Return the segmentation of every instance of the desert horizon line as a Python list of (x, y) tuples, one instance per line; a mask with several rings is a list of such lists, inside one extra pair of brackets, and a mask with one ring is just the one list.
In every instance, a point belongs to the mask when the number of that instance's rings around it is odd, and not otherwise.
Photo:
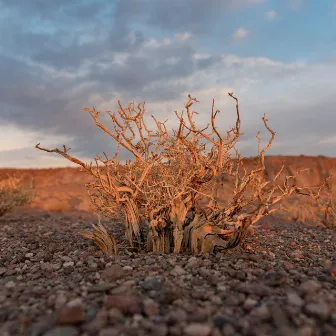
[[(76, 168), (80, 169), (81, 167), (75, 164), (71, 164), (73, 165), (60, 166), (42, 167), (14, 167), (10, 166), (6, 167), (1, 167), (0, 165), (0, 170), (37, 170), (50, 169), (48, 170), (57, 169), (76, 169)], [(268, 158), (294, 158), (298, 157), (313, 158), (320, 158), (336, 160), (336, 156), (329, 156), (321, 154), (317, 155), (310, 155), (302, 154), (298, 155), (282, 154), (275, 154), (273, 155), (265, 155), (265, 159)], [(244, 159), (252, 160), (257, 158), (257, 156), (245, 156)], [(102, 164), (98, 166), (104, 167), (106, 165)], [(92, 162), (94, 161), (93, 159)]]

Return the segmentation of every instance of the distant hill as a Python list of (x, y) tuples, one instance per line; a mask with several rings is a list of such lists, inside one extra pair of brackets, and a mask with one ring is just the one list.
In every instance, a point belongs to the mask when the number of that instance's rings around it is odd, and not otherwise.
[[(2, 168), (0, 171), (0, 180), (4, 179), (7, 175), (23, 176), (24, 181), (29, 181), (34, 177), (36, 189), (36, 195), (29, 207), (32, 209), (38, 209), (50, 211), (66, 212), (71, 211), (83, 211), (92, 212), (94, 210), (90, 203), (89, 197), (83, 183), (91, 181), (91, 177), (86, 172), (80, 172), (78, 168), (58, 168), (36, 169), (10, 169)], [(297, 171), (304, 168), (309, 168), (309, 171), (302, 173), (297, 182), (309, 186), (315, 186), (321, 184), (325, 177), (332, 174), (333, 185), (336, 185), (336, 158), (331, 158), (320, 156), (316, 157), (304, 156), (270, 156), (265, 158), (268, 177), (270, 178), (274, 177), (283, 162), (286, 165), (282, 175), (292, 175)], [(246, 164), (248, 168), (253, 166), (254, 159), (246, 159)]]

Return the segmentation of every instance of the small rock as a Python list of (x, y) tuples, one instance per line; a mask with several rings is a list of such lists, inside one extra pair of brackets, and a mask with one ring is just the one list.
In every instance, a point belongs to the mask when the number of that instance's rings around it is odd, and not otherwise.
[(271, 307), (271, 312), (274, 325), (275, 325), (280, 331), (281, 327), (284, 332), (285, 328), (289, 329), (290, 327), (290, 323), (286, 312), (282, 307), (277, 304), (273, 304)]
[(163, 287), (164, 283), (164, 281), (162, 278), (158, 277), (152, 277), (154, 278), (150, 278), (144, 281), (141, 286), (144, 289), (150, 291), (150, 290), (154, 290), (158, 291), (159, 290)]
[(88, 264), (88, 267), (92, 270), (96, 270), (98, 268), (98, 264), (94, 262), (92, 262)]
[(194, 323), (187, 325), (184, 329), (184, 334), (187, 336), (208, 336), (210, 335), (212, 330), (210, 326), (198, 323)]
[(109, 267), (105, 269), (104, 270), (101, 274), (101, 277), (104, 281), (109, 282), (113, 282), (122, 278), (125, 276), (125, 271), (121, 265), (117, 264), (114, 264)]
[(128, 271), (132, 271), (134, 269), (130, 266), (124, 266), (123, 269), (124, 270), (128, 272)]
[(148, 317), (153, 317), (159, 315), (159, 307), (157, 303), (153, 300), (149, 298), (143, 301), (144, 309), (144, 311)]
[(66, 273), (69, 274), (74, 270), (74, 262), (72, 261), (67, 262), (63, 263), (63, 268)]
[(71, 307), (64, 307), (59, 310), (57, 314), (57, 322), (60, 324), (75, 324), (83, 322), (86, 319), (86, 315), (84, 310), (82, 306), (75, 306)]
[(108, 321), (108, 311), (104, 310), (102, 310), (98, 312), (94, 318), (94, 319), (89, 322), (84, 324), (85, 325), (81, 325), (81, 329), (88, 332), (90, 334), (97, 335), (100, 330), (102, 329), (107, 325)]
[(214, 324), (217, 328), (221, 330), (224, 326), (228, 324), (232, 324), (232, 320), (229, 318), (225, 316), (221, 315), (216, 315), (214, 319)]
[(249, 311), (253, 308), (258, 304), (258, 301), (249, 297), (245, 300), (245, 301), (243, 305), (243, 308), (248, 311)]
[(66, 306), (69, 307), (82, 306), (83, 300), (83, 299), (79, 297), (74, 299), (73, 299), (68, 302), (67, 302)]
[(185, 267), (186, 269), (190, 269), (197, 268), (199, 266), (199, 262), (197, 258), (196, 257), (193, 257), (189, 258)]
[(180, 308), (177, 308), (167, 314), (167, 321), (169, 325), (181, 324), (182, 323), (186, 321), (188, 317), (186, 311)]
[(332, 279), (336, 280), (336, 263), (333, 263), (330, 268), (330, 275), (334, 278)]
[(109, 322), (112, 324), (116, 324), (122, 320), (123, 319), (123, 315), (120, 310), (116, 308), (113, 308), (108, 310), (108, 314)]
[(273, 252), (269, 251), (268, 254), (270, 259), (273, 260), (277, 257), (276, 256)]
[(266, 275), (265, 280), (268, 286), (275, 287), (277, 287), (287, 282), (287, 275), (283, 272), (278, 271), (276, 272), (270, 272)]
[(228, 288), (227, 285), (220, 283), (218, 283), (217, 286), (217, 290), (220, 292), (226, 292)]
[(184, 275), (188, 272), (186, 272), (185, 269), (178, 265), (177, 265), (171, 270), (170, 274), (174, 276), (179, 276)]
[(5, 287), (10, 289), (11, 288), (15, 288), (16, 287), (16, 283), (13, 281), (12, 280), (8, 281), (5, 285)]
[(29, 328), (29, 335), (32, 336), (38, 336), (42, 335), (45, 336), (45, 332), (46, 332), (55, 326), (56, 322), (56, 315), (57, 314), (53, 313), (52, 314), (48, 314), (40, 318), (38, 322), (32, 324)]
[(198, 271), (199, 275), (206, 279), (207, 278), (211, 275), (211, 271), (205, 267), (202, 267), (198, 269)]
[(222, 301), (221, 297), (220, 297), (216, 295), (212, 296), (211, 296), (210, 300), (212, 304), (217, 305), (222, 305), (223, 301)]
[(310, 316), (318, 318), (322, 320), (324, 320), (328, 319), (330, 312), (328, 305), (324, 303), (308, 303), (304, 308), (305, 313)]
[(227, 336), (232, 336), (236, 335), (235, 329), (234, 329), (233, 325), (229, 324), (227, 324), (223, 326), (222, 331), (222, 335)]
[(287, 299), (289, 304), (298, 307), (302, 307), (304, 303), (304, 300), (295, 292), (290, 292), (288, 293), (287, 294)]
[(155, 324), (152, 329), (153, 334), (156, 336), (166, 336), (168, 333), (168, 329), (166, 325), (162, 324)]
[(54, 263), (56, 264), (52, 264), (51, 267), (54, 268), (52, 269), (56, 271), (59, 270), (62, 266), (62, 264), (60, 263)]
[(313, 327), (308, 325), (306, 325), (302, 327), (298, 330), (298, 336), (312, 336), (316, 335), (315, 331)]
[(258, 318), (261, 321), (266, 321), (271, 317), (269, 309), (266, 305), (267, 304), (262, 304), (261, 306), (254, 308), (251, 312), (251, 316)]
[(301, 292), (306, 295), (307, 294), (315, 293), (316, 292), (321, 288), (321, 284), (319, 282), (312, 280), (308, 280), (304, 282), (299, 286), (300, 293)]
[(129, 295), (112, 295), (107, 298), (105, 305), (105, 308), (108, 309), (115, 308), (119, 309), (122, 313), (131, 315), (136, 314), (141, 312), (141, 306), (139, 298), (137, 296)]
[(147, 265), (151, 265), (155, 263), (156, 262), (154, 258), (149, 258), (151, 257), (145, 259), (145, 264)]
[(67, 300), (67, 298), (65, 293), (66, 292), (60, 291), (57, 295), (55, 299), (54, 306), (55, 304), (55, 309), (59, 309), (61, 307), (66, 304)]

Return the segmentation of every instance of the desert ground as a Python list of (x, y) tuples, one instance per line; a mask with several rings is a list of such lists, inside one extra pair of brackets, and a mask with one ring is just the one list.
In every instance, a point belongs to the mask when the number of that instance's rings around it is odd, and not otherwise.
[[(27, 181), (34, 179), (36, 193), (31, 205), (14, 209), (0, 218), (0, 335), (64, 336), (161, 335), (211, 336), (230, 335), (268, 335), (329, 336), (336, 334), (336, 229), (324, 227), (301, 209), (301, 204), (296, 198), (289, 201), (291, 214), (266, 217), (255, 226), (255, 232), (242, 246), (224, 253), (199, 255), (173, 254), (134, 253), (125, 246), (122, 222), (102, 219), (102, 223), (116, 239), (120, 247), (118, 256), (106, 256), (90, 241), (80, 236), (81, 232), (88, 231), (97, 220), (83, 184), (91, 180), (85, 173), (73, 168), (51, 169), (0, 169), (0, 180), (9, 175), (19, 175)], [(297, 179), (300, 184), (318, 185), (330, 174), (336, 175), (336, 159), (321, 157), (302, 157), (266, 157), (267, 175), (274, 176), (282, 161), (286, 167), (284, 174), (292, 174), (301, 168), (311, 168)], [(221, 196), (225, 201), (225, 191)]]

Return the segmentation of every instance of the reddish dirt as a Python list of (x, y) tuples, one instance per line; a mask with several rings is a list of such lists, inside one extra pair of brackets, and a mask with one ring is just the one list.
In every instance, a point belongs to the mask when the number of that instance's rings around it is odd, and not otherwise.
[[(36, 189), (36, 194), (29, 208), (60, 212), (69, 212), (84, 211), (93, 212), (94, 210), (90, 203), (89, 197), (83, 184), (92, 180), (90, 176), (85, 172), (81, 172), (78, 168), (53, 168), (49, 169), (0, 169), (0, 180), (4, 179), (7, 175), (23, 176), (25, 184), (34, 179)], [(283, 162), (285, 167), (281, 176), (291, 175), (302, 169), (309, 168), (309, 170), (301, 174), (297, 179), (297, 183), (309, 186), (316, 186), (321, 184), (325, 178), (331, 174), (333, 175), (331, 181), (333, 185), (336, 185), (336, 158), (300, 156), (276, 156), (265, 158), (268, 177), (273, 179)], [(247, 158), (246, 163), (247, 169), (251, 169), (254, 164), (255, 160)]]

